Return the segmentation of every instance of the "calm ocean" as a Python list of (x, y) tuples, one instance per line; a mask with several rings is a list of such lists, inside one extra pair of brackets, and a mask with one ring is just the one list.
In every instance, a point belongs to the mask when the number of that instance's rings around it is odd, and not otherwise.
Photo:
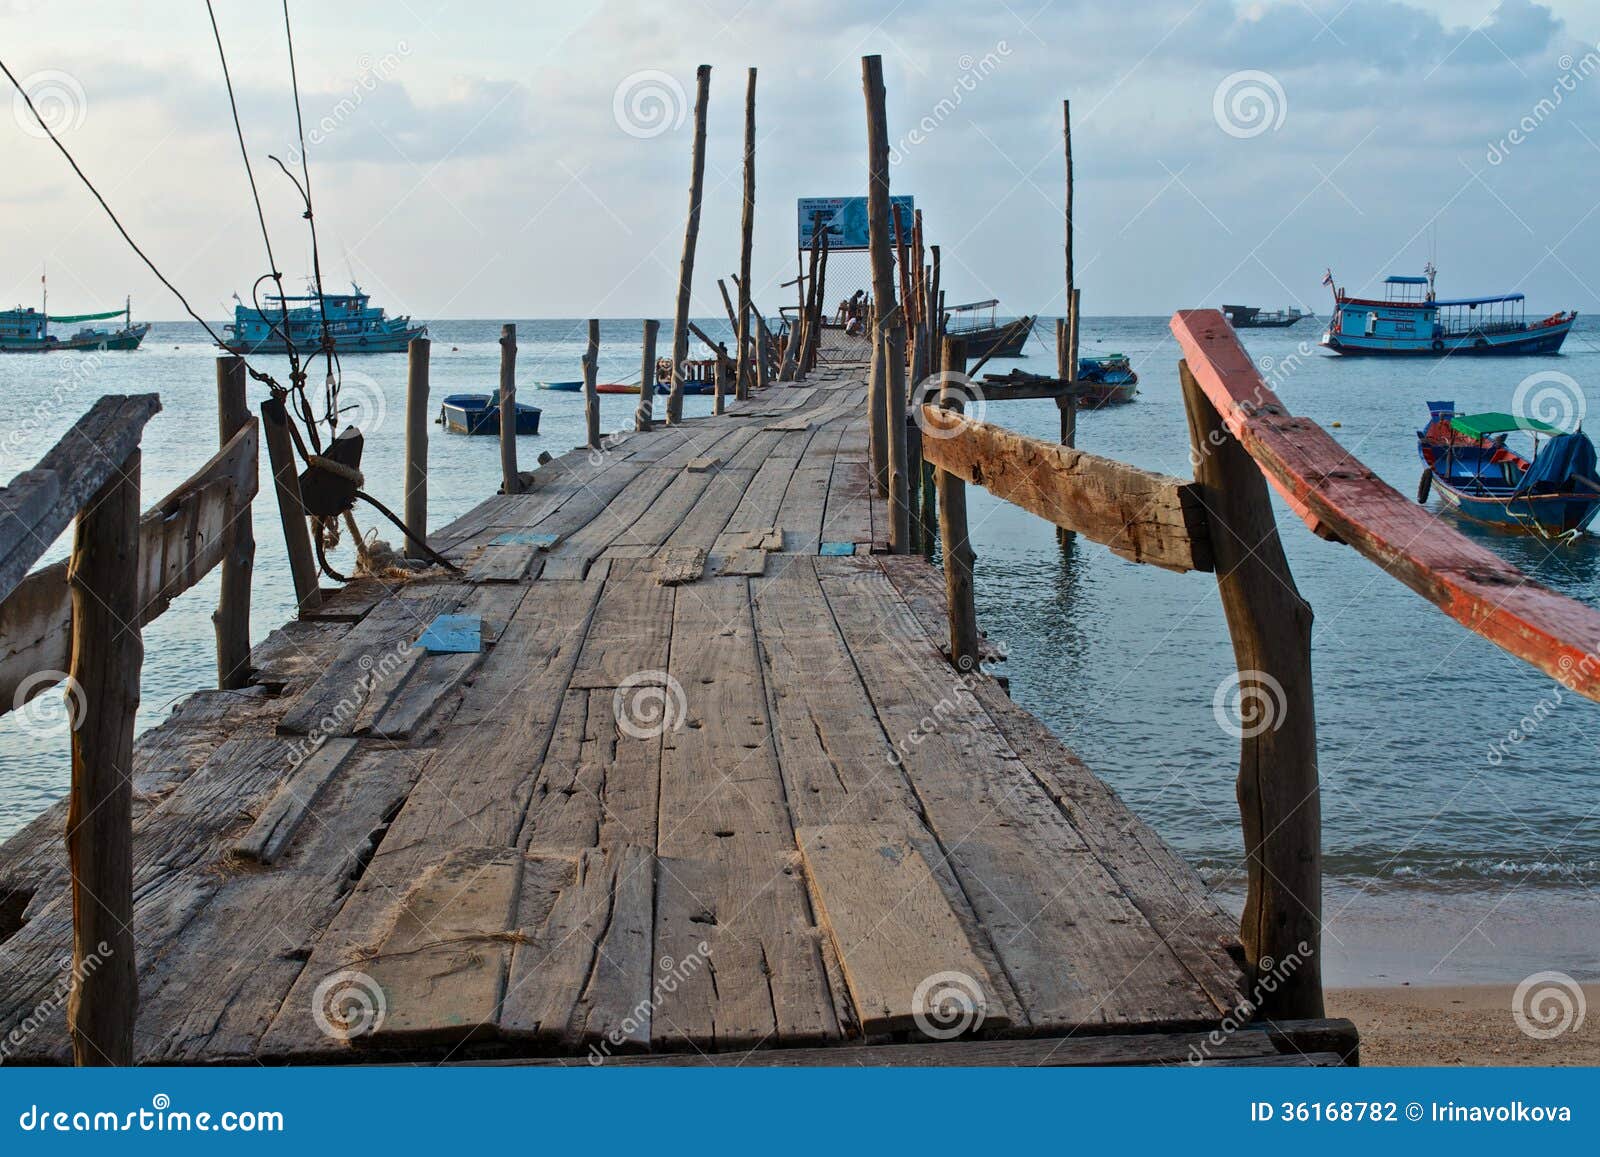
[[(1600, 710), (1458, 626), (1348, 549), (1318, 540), (1279, 506), (1285, 544), (1300, 589), (1315, 611), (1314, 657), (1328, 875), (1342, 885), (1433, 890), (1591, 887), (1600, 883), (1600, 812), (1594, 787)], [(1134, 566), (1085, 541), (1060, 550), (1048, 525), (975, 489), (971, 496), (980, 625), (1007, 648), (1013, 697), (1044, 719), (1154, 827), (1219, 884), (1237, 881), (1241, 851), (1233, 788), (1238, 743), (1219, 724), (1213, 696), (1235, 667), (1213, 579)], [(1600, 369), (1600, 325), (1583, 318), (1559, 359), (1430, 361), (1343, 360), (1315, 350), (1319, 321), (1245, 335), (1291, 410), (1315, 419), (1404, 494), (1414, 494), (1420, 470), (1413, 444), (1428, 399), (1450, 398), (1465, 409), (1505, 409), (1523, 377), (1550, 368), (1571, 376), (1593, 398)], [(30, 465), (100, 393), (158, 391), (165, 407), (146, 432), (143, 481), (146, 506), (202, 463), (215, 447), (213, 354), (197, 325), (158, 324), (140, 352), (0, 358), (0, 479)], [(1081, 417), (1079, 446), (1183, 477), (1191, 473), (1175, 365), (1179, 354), (1162, 318), (1088, 318), (1082, 352), (1124, 351), (1142, 377), (1137, 403)], [(157, 723), (181, 696), (213, 679), (214, 574), (147, 630), (141, 726)], [(63, 794), (69, 776), (66, 734), (45, 711), (0, 717), (0, 838), (11, 833)], [(368, 489), (399, 508), (406, 358), (396, 353), (346, 361), (344, 401), (364, 417)], [(495, 440), (436, 436), (430, 453), (432, 522), (441, 525), (495, 492), (499, 470)], [(1561, 546), (1464, 527), (1548, 585), (1585, 602), (1600, 603), (1600, 537)], [(432, 395), (493, 389), (498, 366), (498, 321), (433, 323)], [(291, 591), (270, 487), (257, 505), (253, 638), (258, 640), (292, 613)], [(519, 322), (519, 380), (576, 378), (585, 335), (581, 321)], [(528, 391), (544, 411), (541, 436), (522, 442), (526, 463), (542, 448), (558, 455), (583, 440), (580, 395)], [(639, 369), (639, 322), (604, 323), (600, 380), (634, 380)], [(1053, 403), (1021, 402), (989, 407), (988, 420), (1053, 440), (1057, 426)], [(634, 398), (602, 398), (604, 428), (626, 425)], [(1041, 327), (1021, 365), (1041, 371), (1055, 366)], [(710, 399), (688, 398), (688, 413), (707, 412)]]

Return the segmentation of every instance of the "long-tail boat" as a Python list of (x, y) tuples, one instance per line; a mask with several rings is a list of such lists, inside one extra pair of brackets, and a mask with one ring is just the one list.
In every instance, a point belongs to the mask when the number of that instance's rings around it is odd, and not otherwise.
[[(1035, 320), (1035, 316), (1025, 316), (1003, 324), (996, 320), (995, 311), (999, 303), (997, 299), (988, 300), (945, 307), (945, 314), (956, 316), (946, 327), (947, 336), (962, 338), (966, 344), (966, 353), (969, 358), (990, 357), (1020, 357)], [(987, 319), (976, 315), (985, 310), (989, 311)]]

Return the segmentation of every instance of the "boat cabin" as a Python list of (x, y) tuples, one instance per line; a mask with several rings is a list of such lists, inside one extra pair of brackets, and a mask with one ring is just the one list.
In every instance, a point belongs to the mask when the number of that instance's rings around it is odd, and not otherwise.
[(0, 311), (0, 342), (40, 342), (44, 341), (46, 315), (32, 307), (26, 308), (20, 307), (10, 311)]

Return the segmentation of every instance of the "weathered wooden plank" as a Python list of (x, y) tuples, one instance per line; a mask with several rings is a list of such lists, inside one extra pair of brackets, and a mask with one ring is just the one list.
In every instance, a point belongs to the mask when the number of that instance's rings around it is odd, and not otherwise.
[(926, 860), (902, 831), (883, 825), (833, 824), (796, 830), (817, 910), (838, 954), (862, 1028), (867, 1035), (927, 1029), (954, 1034), (967, 1028), (1000, 1029), (1009, 1024), (986, 974)]
[(933, 465), (1051, 522), (1107, 546), (1123, 557), (1177, 571), (1210, 570), (1209, 538), (1204, 511), (1195, 484), (1146, 471), (1115, 460), (1034, 439), (933, 406), (924, 406), (923, 457)]
[(1563, 596), (1536, 581), (1484, 546), (1475, 543), (1390, 487), (1312, 420), (1293, 417), (1263, 379), (1218, 310), (1193, 310), (1176, 313), (1171, 324), (1191, 371), (1229, 429), (1260, 466), (1270, 482), (1315, 529), (1336, 536), (1463, 625), (1588, 698), (1600, 700), (1600, 661), (1592, 650), (1600, 634), (1600, 611)]
[(485, 547), (466, 573), (468, 581), (483, 583), (492, 582), (511, 583), (520, 582), (527, 576), (534, 561), (543, 551), (537, 545), (490, 545)]
[(347, 762), (356, 748), (356, 740), (335, 738), (326, 741), (307, 753), (294, 752), (290, 757), (292, 772), (246, 833), (234, 844), (233, 853), (236, 857), (270, 865), (279, 857), (292, 839), (323, 788)]
[(718, 570), (718, 574), (760, 578), (765, 574), (767, 552), (760, 549), (737, 549), (723, 554)]
[(703, 547), (684, 547), (680, 548), (668, 548), (656, 556), (655, 574), (657, 583), (664, 586), (678, 585), (695, 582), (703, 574), (708, 553)]

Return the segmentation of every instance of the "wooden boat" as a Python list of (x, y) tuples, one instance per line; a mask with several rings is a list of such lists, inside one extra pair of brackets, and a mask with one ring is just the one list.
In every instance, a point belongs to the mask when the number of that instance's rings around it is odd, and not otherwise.
[(321, 352), (324, 333), (338, 355), (405, 351), (412, 339), (427, 335), (427, 326), (413, 324), (408, 316), (388, 318), (383, 308), (370, 306), (370, 296), (354, 283), (350, 294), (316, 293), (294, 296), (268, 296), (262, 309), (247, 307), (236, 296), (235, 320), (224, 328), (227, 350), (236, 354), (288, 353), (290, 342), (301, 357)]
[(581, 392), (584, 384), (580, 379), (575, 381), (536, 381), (532, 383), (535, 388), (543, 390), (566, 392)]
[[(1024, 346), (1036, 320), (1034, 316), (1025, 316), (1003, 324), (996, 321), (995, 311), (999, 303), (996, 298), (983, 301), (945, 307), (946, 315), (957, 315), (955, 320), (946, 324), (946, 336), (962, 338), (966, 344), (968, 358), (991, 357), (1022, 357)], [(987, 319), (976, 315), (984, 310), (988, 311)], [(970, 319), (958, 315), (974, 314)]]
[[(608, 394), (640, 394), (640, 387), (638, 383), (601, 383), (596, 386), (597, 393)], [(670, 386), (657, 382), (653, 391), (658, 395), (665, 395), (669, 393)]]
[(1222, 310), (1229, 323), (1236, 329), (1253, 328), (1285, 328), (1313, 315), (1294, 308), (1269, 312), (1264, 311), (1259, 307), (1236, 305), (1223, 305)]
[[(33, 353), (75, 351), (129, 351), (137, 348), (151, 328), (148, 323), (134, 324), (131, 320), (131, 298), (126, 302), (123, 310), (79, 315), (47, 315), (47, 294), (41, 309), (18, 307), (12, 310), (0, 311), (0, 353)], [(63, 324), (82, 324), (82, 328), (67, 338), (49, 333), (50, 323)], [(94, 328), (90, 323), (122, 318), (125, 324), (116, 329)]]
[[(684, 395), (712, 395), (715, 391), (716, 358), (692, 359), (685, 362), (685, 374), (683, 382)], [(668, 393), (670, 389), (672, 363), (670, 358), (658, 358), (657, 363), (657, 373), (658, 393)], [(731, 383), (728, 391), (733, 392)]]
[(1080, 399), (1080, 404), (1089, 408), (1132, 402), (1137, 394), (1138, 377), (1127, 357), (1120, 353), (1109, 353), (1096, 357), (1079, 358), (1078, 382), (1089, 389)]
[[(442, 404), (440, 419), (447, 431), (472, 435), (498, 435), (500, 431), (500, 399), (498, 392), (492, 394), (458, 394), (447, 396)], [(517, 436), (538, 434), (541, 409), (519, 402), (516, 406), (516, 432)]]
[(1319, 344), (1339, 354), (1407, 356), (1552, 354), (1558, 352), (1577, 315), (1575, 311), (1559, 312), (1532, 323), (1526, 320), (1523, 293), (1443, 300), (1436, 298), (1434, 283), (1437, 270), (1429, 262), (1423, 276), (1389, 276), (1385, 281), (1386, 295), (1383, 300), (1349, 297), (1335, 282), (1330, 269), (1323, 282), (1334, 290), (1335, 313)]
[[(1418, 502), (1425, 502), (1435, 484), (1445, 502), (1476, 521), (1545, 536), (1576, 535), (1584, 530), (1600, 508), (1600, 493), (1594, 445), (1582, 431), (1568, 432), (1548, 423), (1504, 413), (1458, 414), (1450, 401), (1430, 401), (1428, 426), (1417, 432), (1419, 456), (1427, 467), (1419, 483)], [(1531, 434), (1535, 446), (1531, 459), (1509, 448), (1505, 441), (1513, 431)]]

